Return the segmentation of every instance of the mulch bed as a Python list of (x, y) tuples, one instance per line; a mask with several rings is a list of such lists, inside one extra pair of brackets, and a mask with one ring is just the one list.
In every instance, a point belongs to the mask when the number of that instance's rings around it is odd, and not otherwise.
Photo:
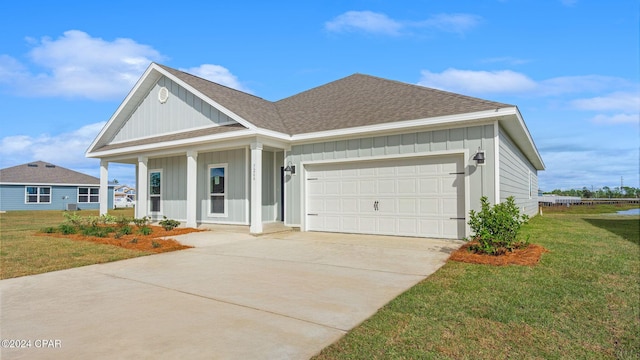
[(149, 225), (153, 232), (149, 235), (138, 234), (138, 229), (134, 225), (132, 234), (124, 235), (118, 239), (114, 238), (114, 234), (104, 238), (98, 237), (87, 236), (80, 234), (74, 234), (66, 235), (58, 233), (40, 233), (37, 235), (71, 239), (77, 241), (85, 241), (102, 244), (117, 246), (128, 249), (158, 253), (176, 251), (192, 247), (183, 245), (176, 240), (167, 237), (177, 236), (193, 232), (203, 231), (190, 228), (175, 228), (168, 231), (160, 226)]
[(533, 266), (537, 264), (541, 258), (542, 254), (549, 251), (541, 246), (534, 244), (529, 244), (529, 246), (525, 248), (517, 249), (512, 252), (508, 252), (502, 255), (497, 256), (484, 254), (479, 254), (469, 251), (469, 247), (473, 245), (473, 242), (465, 244), (450, 255), (449, 260), (468, 263), (479, 264), (484, 264), (497, 266), (510, 265), (516, 265)]

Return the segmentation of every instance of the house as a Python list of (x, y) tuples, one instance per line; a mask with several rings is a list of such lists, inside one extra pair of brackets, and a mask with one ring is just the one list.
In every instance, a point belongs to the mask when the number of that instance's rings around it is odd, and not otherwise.
[(88, 209), (100, 209), (101, 199), (106, 199), (103, 203), (110, 208), (113, 206), (113, 186), (107, 186), (107, 193), (104, 197), (100, 192), (100, 179), (43, 161), (37, 161), (0, 170), (0, 210), (4, 211), (15, 210), (65, 210)]
[[(136, 164), (137, 196), (136, 216), (167, 217), (185, 222), (188, 228), (210, 223), (249, 225), (251, 233), (262, 233), (264, 223), (277, 222), (306, 231), (321, 231), (447, 238), (459, 239), (469, 235), (468, 210), (480, 210), (480, 196), (487, 196), (493, 204), (514, 195), (519, 208), (533, 216), (537, 209), (538, 170), (544, 170), (544, 164), (518, 109), (514, 106), (361, 74), (355, 74), (275, 102), (223, 86), (163, 65), (152, 63), (87, 150), (86, 156), (101, 160), (101, 186), (107, 187), (108, 167), (110, 162)], [(105, 213), (108, 206), (105, 202), (100, 209)]]
[(127, 198), (132, 201), (135, 201), (135, 188), (133, 188), (127, 185), (117, 185), (115, 186), (114, 187), (114, 197), (116, 201), (121, 198)]

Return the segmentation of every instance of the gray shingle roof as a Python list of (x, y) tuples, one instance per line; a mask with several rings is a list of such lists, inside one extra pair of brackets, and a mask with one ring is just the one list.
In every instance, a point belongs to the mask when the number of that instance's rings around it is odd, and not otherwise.
[(158, 65), (205, 95), (258, 127), (291, 135), (402, 121), (468, 113), (515, 106), (429, 88), (362, 74), (355, 74), (303, 92), (276, 102), (271, 102), (255, 96), (217, 84), (190, 74), (162, 65)]
[(361, 74), (355, 74), (276, 102), (276, 106), (285, 123), (290, 134), (296, 134), (339, 129), (410, 120), (422, 119), (449, 115), (453, 115), (513, 106), (452, 93)]
[(99, 178), (91, 176), (42, 161), (37, 161), (3, 169), (0, 170), (0, 183), (37, 184), (68, 184), (91, 185), (99, 185), (100, 181)]

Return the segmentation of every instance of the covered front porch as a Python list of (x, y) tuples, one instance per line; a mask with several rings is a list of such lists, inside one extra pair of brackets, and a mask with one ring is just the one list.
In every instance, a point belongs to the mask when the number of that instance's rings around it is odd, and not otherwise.
[(147, 216), (156, 221), (165, 217), (181, 221), (188, 227), (194, 228), (209, 224), (248, 225), (251, 234), (262, 234), (267, 224), (284, 222), (284, 184), (296, 175), (285, 171), (285, 151), (290, 150), (286, 144), (269, 139), (253, 137), (231, 141), (225, 141), (160, 152), (140, 152), (123, 157), (102, 158), (100, 165), (100, 213), (105, 214), (108, 209), (106, 192), (109, 176), (109, 163), (120, 163), (135, 164), (137, 196), (135, 216), (141, 218)]

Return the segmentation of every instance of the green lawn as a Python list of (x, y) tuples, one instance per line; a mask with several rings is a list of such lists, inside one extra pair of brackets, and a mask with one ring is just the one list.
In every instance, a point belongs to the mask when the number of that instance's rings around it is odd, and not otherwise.
[[(66, 239), (34, 235), (41, 229), (48, 226), (57, 226), (65, 220), (62, 211), (11, 211), (0, 215), (0, 279), (10, 278), (93, 264), (113, 261), (145, 255), (149, 253), (131, 250), (109, 245), (103, 245), (80, 241), (74, 241)], [(111, 215), (133, 217), (133, 209), (120, 209), (110, 211)], [(98, 216), (98, 211), (84, 210), (77, 213), (83, 216)]]
[(640, 218), (593, 214), (599, 211), (576, 210), (560, 213), (548, 212), (531, 220), (522, 230), (532, 241), (550, 250), (536, 267), (507, 266), (497, 267), (450, 262), (427, 279), (392, 301), (341, 340), (322, 351), (315, 359), (581, 359), (638, 359), (640, 355), (640, 247)]

